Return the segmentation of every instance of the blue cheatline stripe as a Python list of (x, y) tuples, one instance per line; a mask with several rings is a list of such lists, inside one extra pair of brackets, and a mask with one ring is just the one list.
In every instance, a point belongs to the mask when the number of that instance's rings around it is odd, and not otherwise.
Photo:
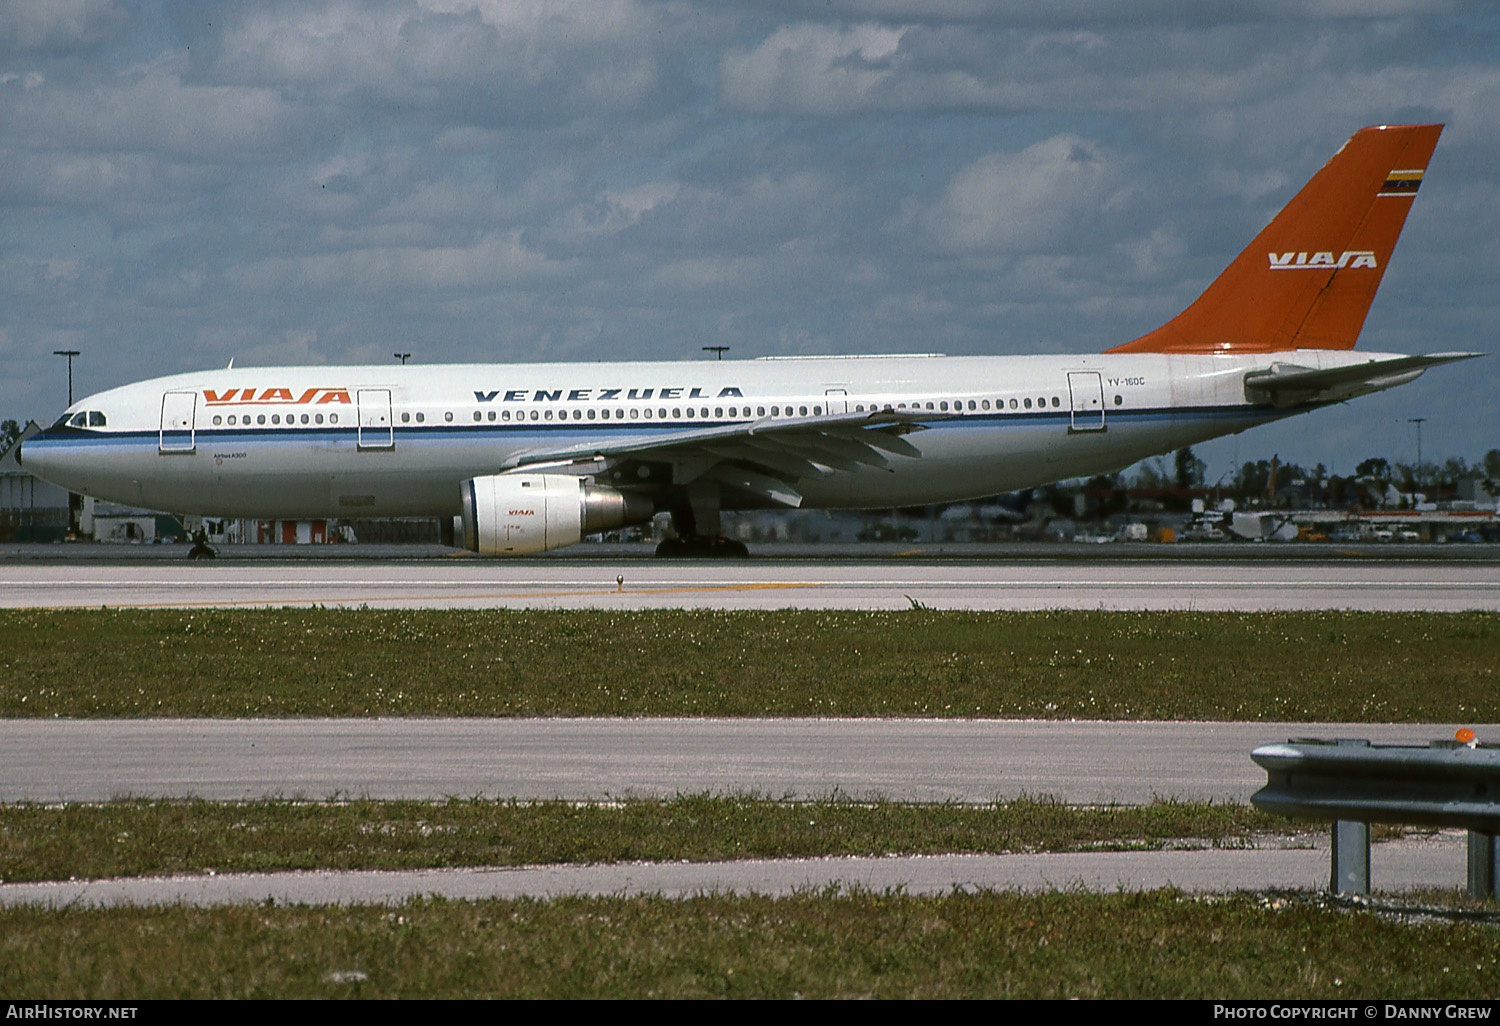
[[(392, 432), (398, 444), (500, 441), (520, 445), (533, 436), (577, 435), (580, 441), (603, 435), (669, 435), (689, 428), (700, 429), (751, 423), (744, 421), (703, 420), (660, 422), (569, 421), (563, 422), (527, 422), (398, 426)], [(357, 442), (358, 426), (333, 428), (199, 428), (194, 432), (197, 447), (274, 442), (295, 444)], [(1269, 407), (1244, 405), (1105, 410), (1104, 425), (1123, 422), (1133, 424), (1189, 420), (1275, 420), (1306, 410), (1282, 410)], [(1073, 423), (1071, 409), (1045, 411), (974, 413), (917, 424), (929, 430), (964, 430), (1004, 428), (1027, 429)], [(160, 439), (159, 430), (114, 432), (70, 429), (56, 435), (50, 429), (26, 441), (27, 446), (63, 449), (133, 447), (145, 443), (156, 449)]]

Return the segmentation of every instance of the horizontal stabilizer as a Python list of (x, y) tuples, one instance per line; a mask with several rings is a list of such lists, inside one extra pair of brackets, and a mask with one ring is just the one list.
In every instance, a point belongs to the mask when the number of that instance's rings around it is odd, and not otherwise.
[(1402, 384), (1417, 378), (1429, 367), (1485, 355), (1478, 353), (1441, 353), (1371, 360), (1351, 365), (1319, 369), (1278, 362), (1267, 369), (1247, 373), (1244, 380), (1246, 399), (1252, 402), (1269, 402), (1281, 409), (1313, 402), (1335, 402)]

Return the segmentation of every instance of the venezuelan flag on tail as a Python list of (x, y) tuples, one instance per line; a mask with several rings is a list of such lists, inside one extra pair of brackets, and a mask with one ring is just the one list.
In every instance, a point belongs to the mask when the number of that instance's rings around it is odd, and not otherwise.
[(1367, 127), (1356, 133), (1191, 306), (1162, 327), (1108, 352), (1213, 353), (1253, 353), (1303, 349), (1353, 349), (1443, 126), (1433, 125)]

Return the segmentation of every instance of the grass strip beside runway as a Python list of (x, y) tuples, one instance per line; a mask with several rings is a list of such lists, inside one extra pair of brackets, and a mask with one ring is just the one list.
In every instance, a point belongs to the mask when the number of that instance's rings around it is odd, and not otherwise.
[(35, 998), (701, 998), (705, 997), (1094, 998), (1491, 999), (1500, 965), (1500, 932), (1486, 913), (1403, 917), (1318, 896), (1238, 895), (1196, 898), (1164, 891), (1139, 894), (1019, 894), (987, 892), (931, 897), (865, 893), (778, 898), (708, 895), (682, 900), (649, 897), (460, 902), (416, 901), (397, 907), (269, 907), (0, 910), (0, 991)]
[(1254, 835), (1314, 830), (1240, 806), (1167, 802), (1138, 807), (1077, 808), (1050, 801), (1022, 800), (991, 805), (858, 803), (835, 799), (802, 803), (703, 795), (664, 801), (634, 799), (616, 803), (502, 802), (484, 800), (221, 803), (121, 801), (97, 805), (0, 805), (0, 880), (11, 882), (177, 874), (379, 869), (864, 855), (1153, 850), (1168, 846), (1241, 847)]
[(902, 612), (529, 611), (299, 610), (0, 611), (0, 717), (741, 716), (935, 717), (1434, 722), (1500, 720), (1500, 614), (1087, 612), (1006, 613)]

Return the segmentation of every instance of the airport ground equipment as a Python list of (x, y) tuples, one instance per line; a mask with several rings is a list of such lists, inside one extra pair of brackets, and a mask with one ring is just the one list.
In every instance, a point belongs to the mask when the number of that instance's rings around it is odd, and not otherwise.
[(1478, 743), (1471, 730), (1459, 730), (1454, 741), (1434, 741), (1426, 745), (1375, 745), (1364, 739), (1296, 739), (1255, 749), (1251, 758), (1268, 772), (1268, 783), (1250, 799), (1261, 810), (1298, 819), (1332, 820), (1331, 890), (1341, 893), (1368, 893), (1370, 889), (1370, 826), (1371, 822), (1465, 828), (1468, 832), (1467, 891), (1472, 898), (1493, 899), (1500, 860), (1500, 745)]

